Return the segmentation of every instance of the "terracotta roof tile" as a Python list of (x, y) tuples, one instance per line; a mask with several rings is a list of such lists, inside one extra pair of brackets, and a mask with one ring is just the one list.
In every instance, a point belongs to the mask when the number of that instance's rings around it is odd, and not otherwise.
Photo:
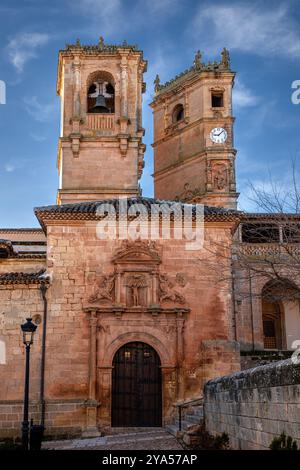
[(41, 270), (35, 273), (13, 272), (5, 273), (0, 275), (0, 285), (23, 284), (36, 284), (49, 283), (49, 278), (47, 275), (45, 270)]

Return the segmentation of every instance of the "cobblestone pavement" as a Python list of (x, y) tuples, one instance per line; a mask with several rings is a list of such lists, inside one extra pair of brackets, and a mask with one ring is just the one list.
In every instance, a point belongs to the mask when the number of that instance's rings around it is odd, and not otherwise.
[(93, 438), (66, 440), (43, 442), (42, 447), (45, 449), (58, 450), (181, 450), (182, 446), (178, 442), (175, 437), (162, 428), (149, 429), (145, 431), (145, 428), (139, 431), (135, 428), (133, 432), (123, 432), (118, 434), (114, 430), (114, 434)]

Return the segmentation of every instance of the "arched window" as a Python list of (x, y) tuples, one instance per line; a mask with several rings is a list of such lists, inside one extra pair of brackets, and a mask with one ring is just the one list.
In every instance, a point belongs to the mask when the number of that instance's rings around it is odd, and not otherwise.
[(279, 302), (274, 301), (274, 302), (263, 300), (262, 303), (263, 334), (264, 336), (264, 349), (283, 349), (282, 318), (281, 311)]
[(269, 281), (264, 287), (262, 291), (262, 311), (263, 331), (264, 349), (289, 349), (291, 345), (292, 333), (300, 331), (294, 326), (298, 324), (300, 318), (299, 313), (299, 306), (300, 290), (294, 283), (287, 279)]
[(88, 80), (87, 87), (87, 113), (94, 113), (101, 114), (114, 113), (115, 111), (115, 91), (114, 82), (113, 78), (111, 74), (107, 72), (99, 71), (91, 74)]
[(182, 104), (177, 104), (179, 105), (176, 105), (173, 111), (173, 113), (172, 117), (173, 123), (176, 123), (182, 121), (184, 118), (184, 108)]

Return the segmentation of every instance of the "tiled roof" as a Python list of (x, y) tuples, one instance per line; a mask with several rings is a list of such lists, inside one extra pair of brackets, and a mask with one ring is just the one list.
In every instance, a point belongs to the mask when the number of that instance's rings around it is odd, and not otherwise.
[(40, 270), (40, 271), (33, 273), (16, 272), (12, 272), (0, 274), (0, 285), (23, 284), (36, 284), (49, 283), (49, 278), (44, 270)]
[(269, 220), (273, 221), (280, 220), (300, 220), (300, 213), (283, 213), (285, 212), (279, 213), (262, 213), (259, 212), (255, 213), (243, 213), (242, 218), (243, 221), (265, 220)]
[(40, 228), (0, 228), (0, 238), (3, 239), (9, 240), (12, 242), (46, 242), (44, 231)]
[(12, 258), (33, 259), (44, 259), (46, 256), (46, 241), (22, 241), (18, 242), (8, 239), (4, 239), (0, 238), (0, 248), (5, 255), (0, 257), (2, 259)]
[[(93, 220), (101, 219), (97, 212), (101, 205), (105, 204), (110, 205), (114, 208), (116, 215), (119, 215), (120, 202), (125, 200), (115, 199), (107, 199), (98, 201), (84, 202), (69, 204), (47, 206), (35, 208), (35, 213), (43, 228), (44, 226), (44, 220), (70, 219), (72, 220), (76, 219), (85, 220), (89, 219)], [(176, 204), (177, 208), (181, 206), (182, 211), (190, 209), (192, 210), (193, 219), (196, 216), (197, 204), (185, 204), (180, 202), (159, 200), (152, 198), (139, 197), (137, 198), (127, 198), (127, 210), (133, 210), (132, 214), (133, 219), (137, 214), (135, 209), (135, 205), (139, 204), (146, 208), (149, 219), (153, 213), (153, 205), (166, 205), (168, 209)], [(206, 220), (210, 221), (214, 220), (221, 221), (235, 221), (241, 218), (241, 212), (234, 210), (209, 206), (204, 206), (204, 215)]]

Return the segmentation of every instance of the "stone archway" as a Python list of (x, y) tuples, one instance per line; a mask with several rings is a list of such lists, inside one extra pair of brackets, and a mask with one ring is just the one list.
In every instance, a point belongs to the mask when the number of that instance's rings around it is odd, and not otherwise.
[(112, 389), (111, 422), (112, 426), (123, 426), (153, 427), (162, 425), (162, 383), (161, 362), (158, 354), (150, 345), (143, 342), (130, 342), (125, 344), (115, 353), (113, 361), (112, 378)]
[(115, 364), (114, 363), (114, 357), (123, 346), (129, 343), (141, 343), (145, 344), (156, 352), (160, 362), (159, 368), (161, 373), (161, 404), (162, 414), (156, 425), (161, 425), (170, 421), (173, 410), (173, 404), (176, 402), (178, 390), (178, 370), (174, 358), (170, 356), (169, 351), (161, 341), (153, 335), (146, 332), (136, 330), (131, 332), (127, 332), (116, 337), (106, 346), (104, 355), (99, 355), (99, 363), (97, 369), (97, 401), (101, 404), (99, 408), (98, 418), (100, 427), (107, 426), (111, 426), (112, 416), (113, 377)]

